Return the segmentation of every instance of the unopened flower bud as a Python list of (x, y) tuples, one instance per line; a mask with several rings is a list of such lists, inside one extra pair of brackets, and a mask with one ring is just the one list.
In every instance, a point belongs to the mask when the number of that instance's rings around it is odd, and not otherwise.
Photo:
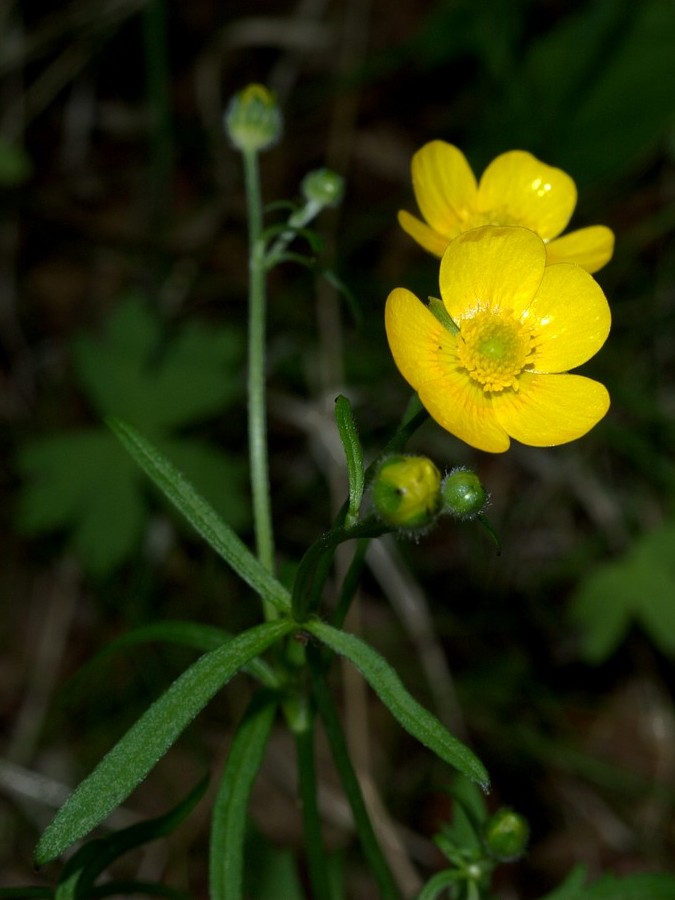
[(396, 455), (384, 460), (374, 480), (372, 495), (374, 508), (380, 519), (387, 525), (397, 528), (415, 530), (429, 525), (437, 515), (441, 504), (440, 486), (441, 482), (440, 472), (427, 457)]
[(281, 134), (282, 128), (281, 112), (274, 96), (265, 86), (253, 83), (249, 85), (231, 99), (224, 117), (225, 128), (234, 145), (243, 152), (255, 152), (267, 149), (277, 142)]
[(344, 179), (336, 173), (326, 168), (310, 171), (304, 178), (301, 184), (301, 190), (306, 201), (322, 208), (335, 206), (340, 203), (344, 192)]
[(529, 825), (523, 817), (507, 807), (502, 807), (484, 824), (483, 838), (486, 848), (492, 857), (502, 862), (508, 862), (517, 859), (524, 853), (529, 837)]
[(450, 471), (443, 480), (441, 491), (444, 511), (460, 519), (471, 519), (483, 511), (489, 499), (488, 494), (477, 475), (463, 466)]

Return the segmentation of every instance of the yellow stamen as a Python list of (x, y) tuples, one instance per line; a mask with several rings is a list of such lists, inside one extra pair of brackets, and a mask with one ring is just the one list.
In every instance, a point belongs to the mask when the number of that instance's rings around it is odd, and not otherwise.
[(460, 363), (472, 379), (480, 385), (484, 392), (499, 392), (509, 388), (517, 391), (519, 387), (518, 378), (525, 368), (532, 365), (534, 349), (533, 338), (528, 329), (518, 320), (495, 309), (479, 309), (475, 315), (462, 321), (458, 337), (457, 348)]

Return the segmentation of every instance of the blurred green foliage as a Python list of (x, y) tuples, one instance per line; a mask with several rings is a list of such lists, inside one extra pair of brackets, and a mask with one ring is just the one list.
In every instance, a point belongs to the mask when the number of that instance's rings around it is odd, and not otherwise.
[(450, 1), (435, 3), (402, 52), (422, 71), (442, 69), (454, 61), (465, 60), (478, 65), (477, 77), (458, 119), (455, 85), (446, 87), (449, 101), (447, 119), (440, 120), (438, 138), (454, 128), (467, 129), (467, 138), (487, 160), (497, 152), (517, 147), (524, 148), (569, 171), (581, 186), (613, 180), (654, 151), (659, 140), (675, 125), (672, 85), (675, 80), (675, 16), (669, 0), (597, 0), (579, 5), (548, 27), (537, 2), (498, 0), (476, 5), (469, 0)]
[(0, 187), (10, 187), (17, 186), (25, 182), (30, 176), (32, 169), (29, 157), (23, 149), (0, 136)]
[(629, 551), (620, 559), (603, 564), (580, 582), (571, 600), (571, 617), (581, 632), (582, 655), (588, 662), (599, 664), (608, 659), (627, 636), (632, 625), (639, 625), (655, 646), (667, 656), (675, 657), (675, 523), (669, 522), (662, 527), (635, 540)]
[(635, 873), (623, 876), (608, 874), (588, 884), (586, 866), (577, 866), (556, 890), (546, 896), (541, 900), (671, 900), (675, 894), (675, 877), (667, 874)]
[[(241, 365), (243, 340), (236, 329), (224, 327), (211, 328), (199, 322), (182, 323), (179, 331), (167, 337), (159, 317), (137, 295), (123, 298), (100, 335), (82, 334), (73, 343), (74, 375), (98, 417), (114, 416), (138, 425), (191, 480), (233, 527), (240, 528), (248, 521), (248, 508), (244, 493), (244, 463), (198, 437), (180, 434), (180, 430), (219, 414), (224, 415), (231, 404), (242, 395)], [(19, 507), (19, 525), (28, 535), (66, 528), (81, 563), (90, 573), (103, 576), (130, 558), (141, 543), (149, 511), (145, 479), (137, 466), (110, 431), (102, 425), (34, 438), (19, 448), (18, 462), (24, 481)]]
[[(664, 654), (668, 674), (675, 651), (673, 477), (675, 8), (670, 0), (437, 0), (428, 4), (401, 3), (372, 18), (367, 61), (344, 74), (337, 53), (227, 42), (244, 16), (269, 15), (264, 3), (199, 6), (201, 20), (186, 15), (191, 6), (166, 6), (167, 33), (152, 37), (165, 61), (145, 49), (144, 59), (134, 30), (140, 19), (134, 7), (123, 12), (123, 29), (87, 0), (65, 6), (61, 30), (48, 35), (26, 71), (26, 88), (62, 50), (80, 45), (77, 21), (65, 12), (79, 8), (97, 24), (97, 44), (88, 41), (87, 71), (72, 79), (94, 108), (134, 121), (143, 105), (154, 131), (128, 131), (124, 139), (97, 116), (91, 145), (85, 141), (84, 191), (73, 190), (60, 168), (70, 93), (60, 87), (42, 117), (28, 104), (25, 140), (0, 140), (0, 184), (12, 188), (12, 206), (25, 250), (17, 259), (22, 291), (43, 253), (75, 260), (87, 272), (101, 247), (127, 273), (128, 258), (142, 257), (149, 246), (138, 237), (138, 170), (145, 180), (141, 205), (157, 190), (162, 228), (209, 218), (222, 185), (222, 255), (214, 268), (209, 229), (195, 243), (166, 243), (166, 259), (176, 251), (203, 270), (189, 303), (208, 304), (240, 289), (241, 243), (233, 235), (242, 223), (232, 166), (224, 179), (222, 135), (212, 133), (189, 97), (191, 78), (222, 40), (222, 96), (283, 69), (289, 78), (283, 100), (289, 123), (285, 143), (272, 154), (266, 176), (279, 195), (323, 157), (329, 134), (338, 122), (342, 141), (352, 148), (345, 206), (340, 211), (338, 273), (364, 303), (363, 329), (348, 319), (344, 355), (359, 400), (355, 410), (367, 451), (407, 395), (386, 355), (380, 309), (390, 286), (416, 278), (434, 292), (435, 263), (401, 241), (394, 218), (398, 206), (411, 207), (412, 190), (400, 162), (402, 154), (438, 137), (459, 143), (478, 172), (497, 152), (521, 146), (568, 171), (580, 187), (580, 225), (590, 214), (618, 233), (616, 257), (599, 278), (611, 300), (614, 329), (595, 367), (614, 401), (607, 422), (571, 450), (477, 460), (494, 495), (491, 517), (504, 538), (504, 552), (497, 568), (473, 545), (433, 535), (406, 554), (434, 599), (434, 627), (451, 659), (470, 729), (512, 799), (519, 791), (535, 810), (535, 844), (554, 832), (561, 860), (587, 850), (574, 841), (578, 823), (596, 803), (628, 827), (633, 843), (626, 849), (605, 843), (600, 831), (589, 843), (598, 860), (620, 859), (623, 866), (672, 864), (672, 835), (642, 826), (659, 814), (640, 805), (648, 789), (630, 791), (627, 815), (593, 767), (579, 768), (579, 783), (589, 792), (560, 816), (560, 772), (567, 773), (575, 748), (589, 755), (580, 718), (603, 715), (632, 678), (655, 678)], [(170, 327), (143, 300), (124, 301), (100, 336), (89, 333), (72, 341), (72, 377), (97, 420), (107, 414), (129, 419), (182, 469), (235, 529), (249, 518), (241, 480), (242, 464), (216, 446), (233, 401), (243, 399), (239, 323), (231, 321), (231, 305), (216, 313), (225, 324)], [(64, 533), (89, 572), (103, 574), (135, 559), (154, 502), (146, 494), (147, 480), (103, 426), (50, 431), (53, 413), (36, 403), (30, 442), (19, 437), (22, 530), (31, 535)], [(289, 288), (282, 269), (275, 287), (270, 376), (281, 387), (313, 395), (317, 346), (307, 320), (312, 317), (312, 285)], [(307, 500), (317, 500), (320, 475), (302, 436), (289, 435), (288, 422), (271, 422), (277, 450), (284, 454), (284, 479), (274, 497), (278, 513), (285, 518), (281, 554), (326, 524), (297, 511)], [(675, 896), (667, 876), (632, 875), (621, 880), (577, 869), (546, 900), (650, 900)], [(415, 761), (379, 732), (375, 742), (400, 819), (412, 821), (420, 797), (412, 798)], [(39, 368), (41, 341), (68, 342), (50, 305), (31, 306), (30, 298), (20, 314)], [(110, 205), (126, 216), (131, 241), (111, 247), (95, 217)], [(229, 626), (234, 607), (210, 605), (205, 583), (218, 582), (207, 568), (189, 571), (207, 616), (213, 607)], [(420, 438), (451, 462), (475, 462), (467, 451), (429, 429)], [(640, 658), (613, 668), (611, 659), (638, 629), (652, 644)], [(252, 896), (266, 896), (277, 877), (262, 861), (250, 872)], [(277, 857), (288, 897), (301, 896), (290, 854)], [(568, 476), (571, 470), (591, 481), (588, 503)], [(38, 11), (25, 10), (26, 35), (39, 38)], [(544, 744), (534, 773), (526, 729)], [(360, 107), (352, 135), (341, 111), (352, 100)], [(581, 659), (598, 667), (578, 666), (570, 636), (579, 631)], [(617, 782), (645, 762), (627, 756)], [(82, 411), (62, 406), (63, 420), (81, 422)], [(154, 64), (159, 76), (150, 90), (143, 69)], [(131, 173), (132, 201), (118, 188)], [(102, 729), (116, 720), (100, 705)], [(290, 29), (291, 4), (277, 5)], [(572, 591), (571, 619), (560, 615)], [(98, 183), (101, 194), (87, 194), (86, 183)], [(333, 6), (331, 24), (339, 23), (340, 4)]]

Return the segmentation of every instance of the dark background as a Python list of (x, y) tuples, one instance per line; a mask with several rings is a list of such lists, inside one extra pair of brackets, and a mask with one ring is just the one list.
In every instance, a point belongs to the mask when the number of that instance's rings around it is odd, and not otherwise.
[[(36, 883), (31, 849), (65, 788), (75, 785), (151, 700), (195, 657), (185, 649), (153, 646), (118, 653), (77, 682), (71, 676), (109, 641), (146, 621), (189, 617), (234, 631), (258, 621), (250, 596), (99, 436), (94, 464), (74, 437), (104, 435), (100, 415), (133, 405), (137, 382), (129, 376), (106, 407), (107, 362), (137, 343), (144, 373), (167, 360), (182, 329), (197, 326), (196, 350), (185, 369), (184, 384), (215, 334), (230, 348), (208, 370), (213, 400), (201, 409), (193, 396), (169, 429), (188, 443), (175, 452), (204, 475), (203, 488), (248, 541), (251, 537), (246, 487), (243, 340), (246, 317), (246, 219), (240, 160), (222, 134), (222, 112), (230, 96), (253, 80), (275, 89), (284, 114), (284, 138), (261, 159), (265, 200), (297, 200), (303, 174), (326, 164), (347, 179), (343, 205), (318, 219), (324, 243), (314, 271), (283, 264), (270, 278), (269, 339), (270, 430), (275, 527), (282, 573), (327, 526), (346, 486), (331, 419), (333, 398), (342, 389), (351, 397), (367, 456), (375, 456), (401, 415), (409, 394), (388, 353), (381, 314), (389, 289), (404, 285), (422, 296), (435, 292), (436, 263), (397, 228), (397, 209), (414, 210), (409, 158), (425, 141), (442, 138), (461, 146), (478, 175), (495, 154), (520, 147), (569, 172), (580, 190), (573, 226), (606, 223), (617, 233), (614, 260), (597, 275), (613, 310), (610, 341), (584, 371), (608, 385), (613, 408), (597, 429), (576, 444), (548, 450), (519, 447), (495, 457), (473, 451), (428, 423), (412, 442), (442, 467), (471, 464), (493, 495), (489, 517), (502, 542), (502, 554), (479, 526), (446, 522), (418, 542), (393, 543), (365, 577), (357, 627), (396, 666), (408, 687), (474, 746), (493, 776), (492, 809), (505, 802), (527, 815), (533, 831), (528, 856), (499, 874), (499, 896), (529, 898), (551, 889), (575, 863), (587, 863), (590, 873), (668, 869), (673, 859), (675, 575), (671, 570), (675, 386), (675, 52), (675, 9), (669, 0), (535, 0), (249, 3), (78, 0), (69, 4), (4, 4), (0, 13), (0, 450), (0, 644), (0, 885)], [(369, 695), (366, 757), (392, 818), (403, 825), (406, 852), (427, 877), (441, 863), (429, 840), (449, 809), (446, 772), (408, 739)], [(211, 705), (128, 803), (132, 811), (158, 815), (210, 768), (218, 770), (250, 687), (240, 678)], [(280, 732), (268, 756), (252, 806), (257, 828), (274, 844), (298, 849), (301, 842), (290, 749)], [(205, 802), (166, 845), (133, 859), (132, 869), (205, 897), (208, 806)], [(336, 789), (331, 789), (327, 818), (330, 843), (342, 854), (351, 897), (372, 896)], [(148, 391), (138, 394), (138, 427), (158, 411)], [(110, 467), (120, 466), (134, 502), (123, 504)], [(319, 273), (330, 266), (352, 293), (346, 300)], [(410, 617), (386, 599), (401, 595), (412, 578)], [(448, 668), (426, 667), (428, 646), (441, 649)]]

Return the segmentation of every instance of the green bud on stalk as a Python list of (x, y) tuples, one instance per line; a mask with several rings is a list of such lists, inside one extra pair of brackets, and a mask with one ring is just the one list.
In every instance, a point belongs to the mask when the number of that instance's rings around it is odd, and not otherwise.
[(243, 152), (257, 152), (268, 149), (279, 140), (282, 130), (282, 118), (280, 109), (274, 96), (265, 86), (253, 83), (232, 97), (224, 116), (225, 129), (235, 147)]
[(529, 827), (527, 822), (523, 817), (507, 807), (502, 807), (484, 825), (483, 839), (486, 848), (492, 857), (502, 862), (514, 861), (524, 853), (529, 837)]
[(443, 506), (443, 511), (458, 518), (466, 520), (472, 519), (479, 515), (485, 508), (489, 500), (488, 493), (475, 473), (464, 467), (459, 467), (450, 471), (443, 480), (441, 490)]
[(373, 483), (372, 496), (373, 505), (378, 516), (387, 526), (406, 530), (420, 530), (431, 524), (439, 512), (441, 504), (441, 478), (439, 470), (427, 457), (395, 455), (389, 457), (382, 462)]
[(320, 208), (337, 206), (341, 201), (344, 193), (344, 179), (336, 173), (326, 168), (310, 171), (303, 179), (301, 185), (302, 193), (307, 203)]

